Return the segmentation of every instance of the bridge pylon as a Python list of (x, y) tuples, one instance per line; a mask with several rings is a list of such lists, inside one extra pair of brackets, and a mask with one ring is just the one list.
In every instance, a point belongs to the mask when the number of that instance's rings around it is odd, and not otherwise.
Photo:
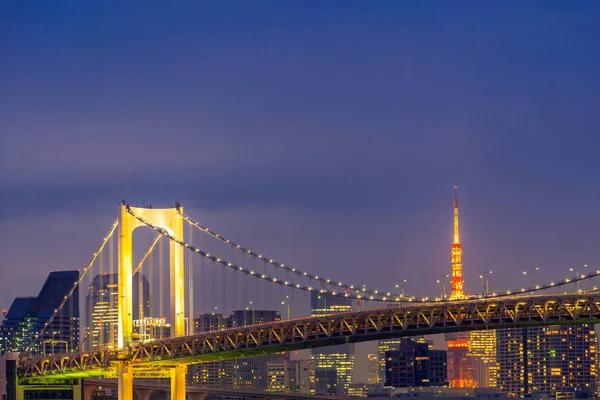
[[(153, 225), (164, 229), (172, 236), (180, 240), (184, 240), (183, 216), (183, 208), (179, 207), (164, 209), (133, 207), (122, 203), (119, 207), (119, 251), (118, 272), (119, 276), (118, 291), (118, 349), (125, 352), (132, 343), (133, 331), (132, 250), (132, 237), (134, 230), (141, 226), (146, 226), (136, 216)], [(170, 319), (172, 326), (171, 336), (185, 336), (185, 304), (184, 249), (174, 241), (170, 241)], [(118, 366), (118, 400), (133, 400), (133, 373), (131, 365), (122, 365)], [(171, 368), (171, 400), (185, 400), (185, 376), (187, 367), (183, 366)]]

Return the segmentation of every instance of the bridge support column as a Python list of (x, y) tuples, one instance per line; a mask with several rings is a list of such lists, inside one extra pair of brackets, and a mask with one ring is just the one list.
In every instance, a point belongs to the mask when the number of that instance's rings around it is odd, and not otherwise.
[(118, 400), (133, 400), (133, 367), (130, 365), (120, 364), (117, 369), (118, 379)]
[(189, 396), (190, 400), (203, 400), (209, 395), (206, 393), (189, 393)]
[(187, 371), (187, 366), (177, 366), (171, 369), (171, 400), (186, 400), (186, 384), (185, 380)]
[(135, 393), (138, 399), (139, 400), (149, 400), (151, 395), (153, 392), (153, 390), (151, 389), (135, 389)]

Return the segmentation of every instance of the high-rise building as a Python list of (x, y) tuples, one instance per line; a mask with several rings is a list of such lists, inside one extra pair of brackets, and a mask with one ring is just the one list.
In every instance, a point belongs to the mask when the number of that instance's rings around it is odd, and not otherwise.
[(559, 392), (573, 393), (577, 397), (587, 397), (596, 393), (598, 380), (598, 338), (592, 325), (568, 325), (566, 326), (554, 326), (506, 329), (497, 330), (497, 351), (496, 358), (499, 365), (498, 378), (498, 388), (512, 396), (523, 396), (536, 391), (553, 397)]
[(397, 339), (388, 339), (379, 341), (378, 345), (379, 381), (385, 385), (386, 379), (386, 352), (394, 350), (399, 350), (400, 344), (403, 340), (399, 338)]
[(418, 343), (409, 338), (405, 338), (400, 345), (399, 350), (393, 350), (386, 352), (386, 379), (385, 386), (390, 387), (416, 387), (445, 386), (447, 383), (446, 352), (442, 350), (436, 350), (430, 349), (428, 343)]
[[(319, 388), (323, 390), (327, 389), (327, 393), (332, 390), (332, 386), (329, 380), (332, 376), (330, 370), (334, 370), (336, 378), (335, 390), (337, 395), (345, 395), (352, 382), (354, 367), (354, 344), (344, 344), (320, 349), (315, 349), (311, 351), (311, 359), (315, 372), (315, 382), (317, 382), (317, 377), (316, 372), (320, 371), (322, 376), (320, 381), (323, 385), (319, 384)], [(348, 298), (325, 295), (313, 292), (311, 295), (311, 315), (315, 316), (324, 315), (336, 312), (352, 311), (352, 299)]]
[(285, 361), (272, 361), (267, 363), (267, 373), (268, 385), (267, 390), (274, 392), (296, 392), (302, 394), (310, 394), (311, 388), (311, 378), (312, 372), (310, 360), (287, 360)]
[[(104, 273), (96, 275), (88, 287), (88, 294), (86, 298), (86, 334), (90, 335), (88, 346), (92, 347), (104, 344), (113, 344), (117, 343), (118, 337), (118, 304), (117, 300), (118, 294), (118, 278), (117, 274)], [(132, 279), (132, 301), (133, 299), (132, 316), (134, 321), (141, 321), (145, 318), (151, 316), (151, 295), (148, 281), (142, 274), (136, 273)], [(141, 322), (136, 325), (143, 324)]]
[(481, 388), (490, 387), (496, 387), (498, 371), (499, 367), (496, 361), (496, 330), (485, 330), (481, 331), (470, 331), (467, 356), (474, 359), (472, 363), (475, 367), (475, 376), (474, 378), (477, 383), (477, 387)]
[[(0, 353), (11, 351), (20, 352), (24, 351), (34, 337), (43, 329), (45, 325), (52, 317), (79, 278), (79, 271), (55, 271), (50, 273), (37, 297), (17, 298), (13, 303), (0, 327)], [(46, 328), (43, 336), (38, 339), (32, 351), (43, 354), (67, 352), (77, 347), (79, 343), (79, 291), (77, 287), (72, 294)]]
[(379, 381), (379, 359), (377, 354), (368, 354), (367, 358), (368, 366), (368, 374), (367, 383), (371, 385), (376, 385)]

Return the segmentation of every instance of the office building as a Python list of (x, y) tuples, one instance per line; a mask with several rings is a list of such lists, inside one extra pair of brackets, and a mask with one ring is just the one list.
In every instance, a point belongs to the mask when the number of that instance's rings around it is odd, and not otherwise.
[(311, 390), (311, 378), (312, 372), (310, 360), (286, 360), (284, 361), (275, 361), (267, 362), (267, 380), (268, 378), (267, 390), (273, 392), (294, 392), (302, 394), (310, 394)]
[(474, 366), (474, 378), (477, 383), (477, 387), (482, 388), (495, 388), (497, 383), (497, 376), (499, 367), (496, 361), (496, 330), (483, 330), (481, 331), (474, 331), (470, 332), (467, 357), (474, 359), (469, 363)]
[(385, 385), (386, 379), (386, 353), (389, 351), (399, 350), (402, 339), (387, 339), (385, 340), (380, 340), (378, 344), (378, 368), (379, 382)]
[(399, 350), (393, 350), (386, 352), (386, 376), (385, 387), (418, 387), (441, 386), (447, 385), (447, 374), (446, 351), (430, 349), (428, 343), (419, 343), (405, 337), (400, 345)]
[[(352, 383), (354, 367), (354, 344), (344, 344), (320, 349), (311, 350), (311, 359), (315, 372), (315, 385), (317, 385), (317, 377), (316, 372), (321, 371), (321, 380), (319, 386), (320, 390), (327, 390), (327, 392), (316, 392), (319, 393), (329, 393), (333, 386), (329, 380), (332, 375), (330, 370), (334, 370), (336, 378), (335, 390), (337, 395), (343, 395), (347, 394), (349, 388)], [(315, 316), (324, 315), (336, 312), (344, 312), (352, 310), (352, 299), (349, 298), (324, 295), (312, 292), (311, 295), (311, 315)]]
[[(118, 340), (118, 304), (117, 300), (118, 294), (118, 278), (117, 274), (104, 273), (96, 275), (88, 287), (88, 294), (86, 298), (86, 334), (90, 335), (88, 342), (88, 347), (93, 347), (105, 344), (115, 344)], [(134, 321), (141, 321), (145, 318), (151, 316), (151, 295), (148, 281), (142, 274), (136, 273), (132, 279), (132, 295), (133, 299), (132, 316)], [(144, 322), (139, 322), (133, 325), (141, 326)]]
[(224, 329), (227, 325), (227, 319), (222, 314), (214, 313), (202, 313), (196, 318), (194, 318), (194, 332), (205, 332), (219, 330)]
[(314, 379), (315, 390), (315, 394), (326, 395), (330, 395), (334, 396), (339, 393), (338, 384), (338, 377), (337, 370), (333, 368), (316, 367), (314, 371), (315, 378)]
[(379, 360), (377, 354), (368, 354), (367, 358), (368, 366), (368, 374), (367, 383), (371, 385), (376, 385), (379, 381)]
[(535, 392), (554, 397), (558, 393), (570, 393), (575, 397), (584, 397), (593, 395), (597, 391), (598, 373), (598, 339), (593, 325), (569, 325), (565, 326), (554, 326), (507, 329), (497, 330), (497, 351), (496, 358), (499, 365), (498, 378), (498, 389), (512, 396), (524, 396)]
[(37, 297), (26, 297), (16, 298), (7, 313), (0, 328), (0, 353), (4, 353), (9, 351), (20, 352), (24, 351), (35, 336), (53, 316), (56, 309), (60, 310), (46, 328), (43, 336), (38, 339), (32, 351), (39, 354), (63, 353), (76, 348), (79, 343), (79, 291), (77, 287), (64, 305), (60, 308), (62, 302), (72, 289), (79, 278), (79, 271), (56, 271), (49, 274)]

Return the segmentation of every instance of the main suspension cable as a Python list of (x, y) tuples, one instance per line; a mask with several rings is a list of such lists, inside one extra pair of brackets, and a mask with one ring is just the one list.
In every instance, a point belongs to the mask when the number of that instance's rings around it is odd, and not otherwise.
[(225, 267), (230, 268), (247, 275), (270, 282), (308, 292), (314, 292), (334, 296), (358, 299), (367, 299), (376, 301), (395, 302), (413, 302), (417, 300), (422, 301), (427, 301), (427, 297), (421, 298), (412, 297), (410, 298), (390, 297), (382, 294), (369, 296), (358, 294), (353, 294), (348, 290), (339, 292), (334, 290), (321, 289), (281, 280), (264, 274), (259, 274), (252, 270), (247, 269), (210, 254), (187, 243), (173, 236), (165, 229), (151, 224), (135, 214), (128, 208), (128, 212), (134, 217), (147, 226), (162, 234), (170, 240), (188, 249)]
[[(245, 248), (238, 244), (208, 229), (184, 214), (181, 216), (189, 223), (201, 231), (214, 238), (255, 258), (262, 260), (268, 265), (274, 266), (310, 280), (317, 281), (322, 284), (329, 284), (330, 286), (343, 288), (347, 290), (354, 290), (374, 295), (396, 298), (404, 299), (410, 301), (418, 299), (418, 297), (379, 291), (353, 285), (347, 285), (340, 282), (336, 283), (330, 279), (323, 279), (303, 271), (293, 268)], [(550, 282), (539, 285), (533, 287), (510, 290), (484, 295), (465, 296), (468, 298), (491, 298), (502, 297), (525, 294), (553, 288), (600, 276), (600, 270), (587, 275), (578, 275), (573, 278), (568, 278), (555, 282)], [(366, 299), (380, 301), (367, 296), (360, 297)]]
[[(413, 299), (417, 296), (407, 296), (403, 294), (399, 294), (377, 290), (369, 289), (355, 285), (350, 285), (330, 279), (324, 279), (312, 274), (289, 266), (257, 253), (238, 244), (208, 229), (184, 214), (181, 216), (189, 223), (213, 238), (234, 248), (238, 249), (254, 258), (265, 262), (265, 264), (287, 271), (304, 278), (334, 287), (338, 287), (342, 289), (363, 292), (367, 294), (397, 298), (406, 298)], [(367, 296), (362, 296), (366, 298)]]

